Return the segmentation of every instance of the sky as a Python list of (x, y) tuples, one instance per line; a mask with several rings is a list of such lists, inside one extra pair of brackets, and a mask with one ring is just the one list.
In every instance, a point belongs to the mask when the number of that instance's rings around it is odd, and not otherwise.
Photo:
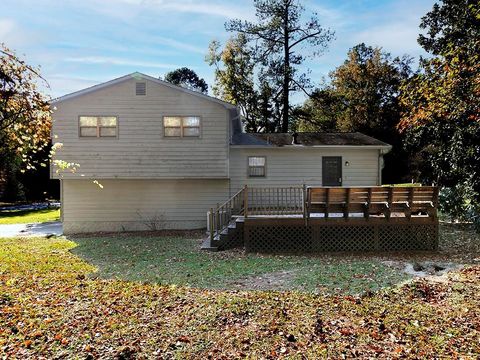
[[(192, 69), (209, 84), (213, 84), (214, 78), (213, 69), (206, 64), (205, 57), (210, 42), (214, 39), (224, 43), (232, 34), (225, 31), (224, 22), (234, 18), (255, 20), (254, 0), (36, 0), (0, 0), (0, 41), (23, 57), (29, 64), (39, 66), (50, 87), (47, 91), (53, 98), (137, 71), (156, 77), (163, 76), (169, 71), (185, 66)], [(417, 58), (425, 53), (417, 43), (420, 18), (433, 7), (435, 0), (303, 0), (306, 15), (316, 12), (321, 23), (335, 32), (335, 38), (322, 56), (307, 62), (304, 69), (310, 69), (310, 77), (314, 84), (322, 84), (330, 72), (345, 60), (348, 49), (359, 43), (381, 47), (395, 56), (407, 54)]]

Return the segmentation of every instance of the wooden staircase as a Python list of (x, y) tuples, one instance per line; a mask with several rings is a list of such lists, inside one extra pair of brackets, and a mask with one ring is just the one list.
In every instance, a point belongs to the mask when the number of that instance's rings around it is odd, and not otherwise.
[(216, 251), (231, 248), (243, 244), (243, 227), (245, 208), (247, 201), (247, 190), (245, 186), (222, 205), (217, 204), (216, 208), (211, 208), (209, 214), (209, 226), (208, 230), (209, 234), (202, 245), (201, 250)]

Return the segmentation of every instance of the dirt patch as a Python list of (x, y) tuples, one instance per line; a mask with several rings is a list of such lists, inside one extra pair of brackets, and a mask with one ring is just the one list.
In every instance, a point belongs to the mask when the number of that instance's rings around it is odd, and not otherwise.
[(394, 261), (389, 260), (385, 261), (382, 261), (382, 264), (403, 272), (413, 278), (424, 278), (430, 280), (434, 282), (442, 282), (446, 280), (449, 272), (462, 268), (464, 265), (456, 263), (446, 262), (437, 262), (431, 261), (417, 262), (410, 262)]
[(286, 270), (284, 271), (280, 271), (262, 274), (234, 280), (228, 284), (229, 287), (241, 290), (288, 290), (292, 289), (297, 270)]

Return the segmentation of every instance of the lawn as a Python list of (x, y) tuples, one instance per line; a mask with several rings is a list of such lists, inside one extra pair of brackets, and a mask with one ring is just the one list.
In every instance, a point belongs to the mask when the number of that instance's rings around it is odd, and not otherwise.
[(29, 223), (40, 223), (54, 221), (58, 221), (60, 218), (60, 209), (44, 209), (42, 210), (0, 210), (0, 224), (6, 224)]
[(289, 290), (293, 289), (316, 292), (337, 292), (353, 294), (381, 289), (403, 281), (408, 278), (404, 273), (383, 264), (380, 260), (353, 256), (325, 256), (319, 257), (297, 256), (273, 256), (253, 254), (246, 254), (239, 250), (214, 253), (200, 251), (201, 238), (202, 234), (196, 233), (189, 237), (157, 236), (142, 236), (130, 234), (96, 237), (77, 237), (73, 240), (79, 245), (72, 251), (100, 269), (98, 275), (104, 278), (114, 278), (133, 281), (144, 281), (162, 284), (173, 284), (203, 288), (222, 289), (266, 289)]
[(475, 359), (480, 351), (480, 296), (480, 266), (474, 266), (453, 272), (439, 281), (418, 280), (400, 286), (358, 296), (301, 292), (203, 290), (175, 285), (164, 285), (92, 277), (95, 268), (71, 252), (77, 243), (61, 238), (17, 238), (0, 240), (0, 352), (4, 358), (110, 358), (123, 359), (144, 358), (213, 359), (224, 358), (344, 358), (452, 358)]

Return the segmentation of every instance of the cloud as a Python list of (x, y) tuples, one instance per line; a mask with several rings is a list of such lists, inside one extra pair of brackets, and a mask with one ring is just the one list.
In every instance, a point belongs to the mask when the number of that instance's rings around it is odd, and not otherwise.
[(84, 57), (69, 57), (64, 59), (64, 61), (68, 62), (86, 64), (104, 64), (108, 65), (129, 66), (133, 67), (156, 68), (167, 69), (176, 68), (180, 67), (176, 64), (171, 64), (146, 61), (139, 61), (127, 59), (99, 56), (86, 56)]
[(399, 55), (408, 54), (413, 56), (426, 55), (425, 51), (418, 45), (417, 40), (420, 31), (419, 26), (422, 16), (431, 9), (434, 0), (430, 0), (412, 3), (407, 1), (399, 0), (383, 8), (381, 12), (378, 11), (374, 14), (368, 14), (364, 20), (365, 26), (352, 34), (351, 39), (354, 43), (364, 42), (368, 45), (379, 46), (395, 55)]
[(221, 1), (176, 0), (104, 0), (100, 1), (96, 0), (90, 0), (82, 4), (88, 6), (93, 10), (118, 17), (127, 18), (132, 14), (131, 11), (124, 12), (128, 9), (133, 9), (133, 13), (146, 9), (162, 14), (182, 13), (189, 14), (195, 14), (227, 18), (239, 18), (251, 20), (254, 16), (253, 8), (250, 2), (238, 1), (243, 5), (238, 5), (238, 2), (231, 4)]

